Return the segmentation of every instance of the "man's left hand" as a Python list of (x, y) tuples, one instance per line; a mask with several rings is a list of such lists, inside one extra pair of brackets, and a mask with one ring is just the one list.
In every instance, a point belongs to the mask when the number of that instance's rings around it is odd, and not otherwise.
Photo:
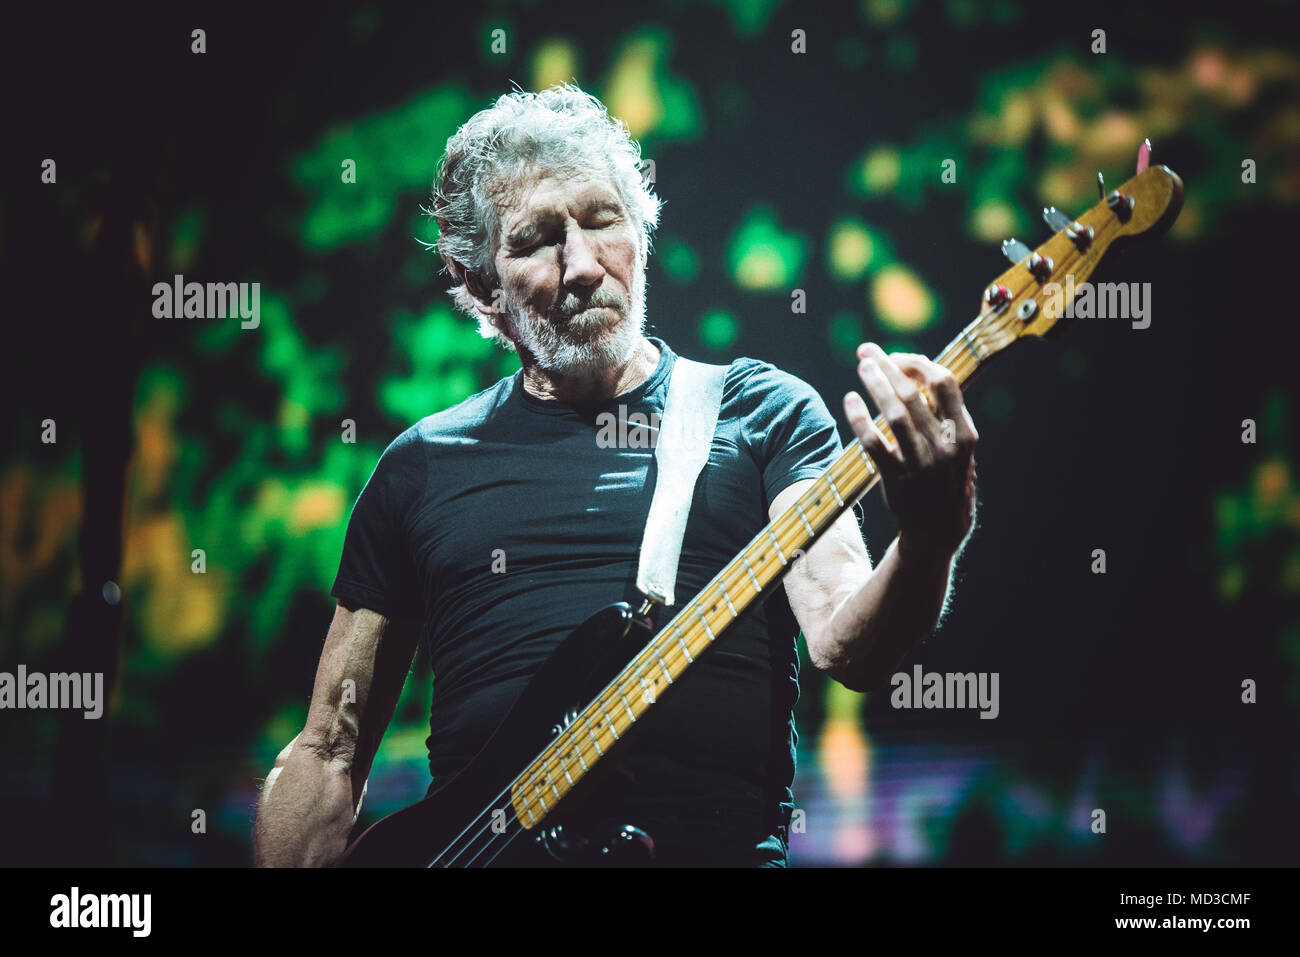
[(844, 398), (845, 416), (881, 475), (886, 499), (898, 522), (900, 554), (925, 554), (951, 558), (973, 526), (975, 502), (975, 472), (973, 452), (979, 437), (954, 376), (948, 370), (921, 355), (900, 353), (889, 356), (873, 342), (859, 345), (859, 377), (898, 441), (892, 447), (875, 425), (860, 394), (850, 391)]

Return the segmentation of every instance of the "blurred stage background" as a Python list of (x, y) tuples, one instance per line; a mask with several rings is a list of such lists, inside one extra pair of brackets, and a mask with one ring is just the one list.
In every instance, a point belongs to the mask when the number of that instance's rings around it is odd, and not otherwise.
[[(792, 837), (792, 863), (1297, 864), (1297, 717), (1300, 710), (1300, 529), (1291, 255), (1300, 193), (1300, 68), (1288, 4), (1064, 5), (886, 0), (809, 5), (722, 0), (615, 7), (501, 1), (459, 10), (369, 3), (290, 16), (276, 9), (14, 14), (6, 40), (7, 139), (0, 230), (5, 295), (0, 511), (0, 670), (61, 670), (101, 658), (116, 674), (106, 718), (96, 723), (25, 711), (1, 713), (0, 863), (246, 864), (258, 784), (304, 720), (349, 509), (382, 449), (400, 430), (518, 368), (451, 310), (422, 206), (447, 135), (515, 81), (528, 90), (571, 79), (602, 98), (640, 140), (666, 204), (649, 271), (648, 329), (698, 360), (763, 357), (814, 384), (838, 419), (860, 340), (933, 355), (974, 315), (983, 286), (1005, 268), (999, 241), (1046, 239), (1042, 205), (1077, 214), (1095, 203), (1097, 170), (1114, 186), (1131, 176), (1141, 139), (1186, 182), (1186, 206), (1169, 236), (1108, 255), (1100, 280), (1152, 282), (1152, 326), (1076, 319), (1056, 341), (1013, 348), (966, 395), (979, 431), (980, 513), (947, 623), (904, 667), (1001, 673), (1001, 716), (892, 710), (886, 693), (851, 694), (804, 665), (796, 796), (807, 830)], [(430, 676), (421, 658), (378, 756), (364, 812), (371, 819), (423, 795)], [(153, 319), (148, 286), (179, 273), (198, 281), (261, 282), (262, 321)], [(864, 502), (868, 548), (878, 558), (894, 530), (876, 493)], [(58, 185), (39, 182), (44, 158), (58, 160)], [(1108, 834), (1090, 832), (1092, 808), (1108, 811)], [(1108, 574), (1091, 574), (1092, 549), (1106, 549)], [(207, 54), (189, 52), (193, 28), (206, 29)], [(792, 289), (807, 291), (808, 313), (790, 313)], [(340, 183), (342, 159), (357, 161), (357, 183)], [(1258, 704), (1240, 702), (1245, 678), (1258, 682)], [(355, 445), (338, 439), (345, 418), (358, 423)], [(57, 444), (40, 442), (45, 418), (57, 421)], [(793, 29), (807, 31), (807, 53), (791, 53)], [(205, 549), (206, 574), (191, 573), (193, 548)], [(1258, 443), (1241, 442), (1245, 418), (1257, 421)], [(1106, 30), (1107, 53), (1092, 54), (1093, 29)], [(107, 578), (121, 585), (117, 605), (101, 597)], [(956, 160), (956, 183), (940, 182), (943, 160)]]

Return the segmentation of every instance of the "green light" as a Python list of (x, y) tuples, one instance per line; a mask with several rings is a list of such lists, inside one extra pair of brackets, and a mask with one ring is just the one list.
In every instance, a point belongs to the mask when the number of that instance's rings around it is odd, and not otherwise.
[(719, 350), (728, 349), (737, 341), (739, 333), (739, 325), (732, 313), (719, 309), (706, 313), (701, 319), (699, 327), (700, 340), (708, 347)]
[(660, 237), (656, 245), (661, 263), (666, 274), (673, 281), (680, 284), (687, 284), (698, 278), (700, 268), (698, 256), (690, 245), (676, 237)]
[(857, 346), (866, 340), (859, 315), (849, 312), (841, 312), (833, 316), (828, 324), (827, 331), (828, 338), (837, 356), (841, 357), (848, 366), (855, 366), (857, 362), (856, 352)]
[(797, 282), (801, 274), (808, 244), (802, 236), (781, 230), (772, 207), (761, 205), (751, 211), (735, 232), (728, 249), (729, 268), (735, 282), (742, 288), (754, 290), (787, 290)]

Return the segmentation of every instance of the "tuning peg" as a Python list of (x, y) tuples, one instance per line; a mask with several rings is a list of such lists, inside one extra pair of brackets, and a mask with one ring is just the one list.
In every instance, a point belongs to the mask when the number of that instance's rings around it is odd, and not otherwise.
[(1010, 290), (1005, 286), (998, 284), (993, 284), (986, 288), (984, 295), (984, 301), (996, 309), (1000, 308), (1006, 304), (1012, 297)]
[(1014, 238), (1003, 241), (1001, 248), (1002, 252), (1011, 263), (1018, 264), (1032, 253), (1030, 248), (1024, 243)]
[(1098, 170), (1097, 177), (1097, 185), (1099, 193), (1099, 198), (1104, 200), (1106, 197), (1104, 180), (1102, 172)]
[(1143, 144), (1139, 147), (1136, 169), (1136, 173), (1140, 174), (1148, 167), (1152, 147), (1149, 138), (1143, 140)]
[(1055, 207), (1045, 207), (1042, 213), (1045, 222), (1055, 231), (1062, 232), (1081, 249), (1086, 248), (1094, 238), (1095, 232), (1091, 226), (1086, 226), (1071, 219)]
[(1072, 220), (1067, 216), (1055, 207), (1045, 207), (1042, 212), (1042, 216), (1046, 224), (1055, 232), (1059, 232), (1065, 229), (1071, 225)]

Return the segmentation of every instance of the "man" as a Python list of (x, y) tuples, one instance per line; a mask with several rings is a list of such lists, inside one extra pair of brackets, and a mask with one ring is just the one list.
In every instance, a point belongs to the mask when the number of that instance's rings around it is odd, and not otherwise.
[[(597, 439), (602, 414), (661, 413), (675, 355), (662, 339), (645, 336), (645, 266), (661, 203), (640, 179), (638, 146), (596, 99), (567, 84), (535, 94), (510, 93), (466, 123), (449, 141), (433, 198), (442, 255), (458, 306), (521, 358), (522, 372), (408, 429), (388, 447), (354, 507), (333, 595), (340, 600), (321, 656), (305, 728), (279, 756), (263, 790), (254, 837), (255, 861), (268, 865), (326, 865), (338, 859), (357, 816), (373, 757), (392, 714), (421, 632), (429, 643), (435, 684), (428, 745), (434, 787), (468, 764), (548, 654), (581, 620), (612, 601), (640, 602), (633, 583), (650, 496), (650, 448), (612, 448)], [(794, 763), (793, 703), (798, 693), (796, 631), (803, 630), (812, 664), (855, 691), (876, 687), (939, 621), (954, 559), (973, 523), (975, 430), (952, 375), (919, 355), (887, 355), (868, 343), (859, 348), (859, 376), (899, 442), (890, 449), (855, 391), (843, 400), (848, 422), (879, 469), (900, 533), (874, 570), (851, 509), (799, 560), (779, 593), (734, 624), (611, 759), (618, 771), (593, 799), (590, 820), (640, 826), (653, 837), (659, 864), (785, 865)], [(773, 517), (784, 511), (841, 451), (835, 421), (811, 387), (766, 362), (741, 358), (730, 364), (709, 462), (698, 480), (681, 556), (676, 599), (683, 605)]]

